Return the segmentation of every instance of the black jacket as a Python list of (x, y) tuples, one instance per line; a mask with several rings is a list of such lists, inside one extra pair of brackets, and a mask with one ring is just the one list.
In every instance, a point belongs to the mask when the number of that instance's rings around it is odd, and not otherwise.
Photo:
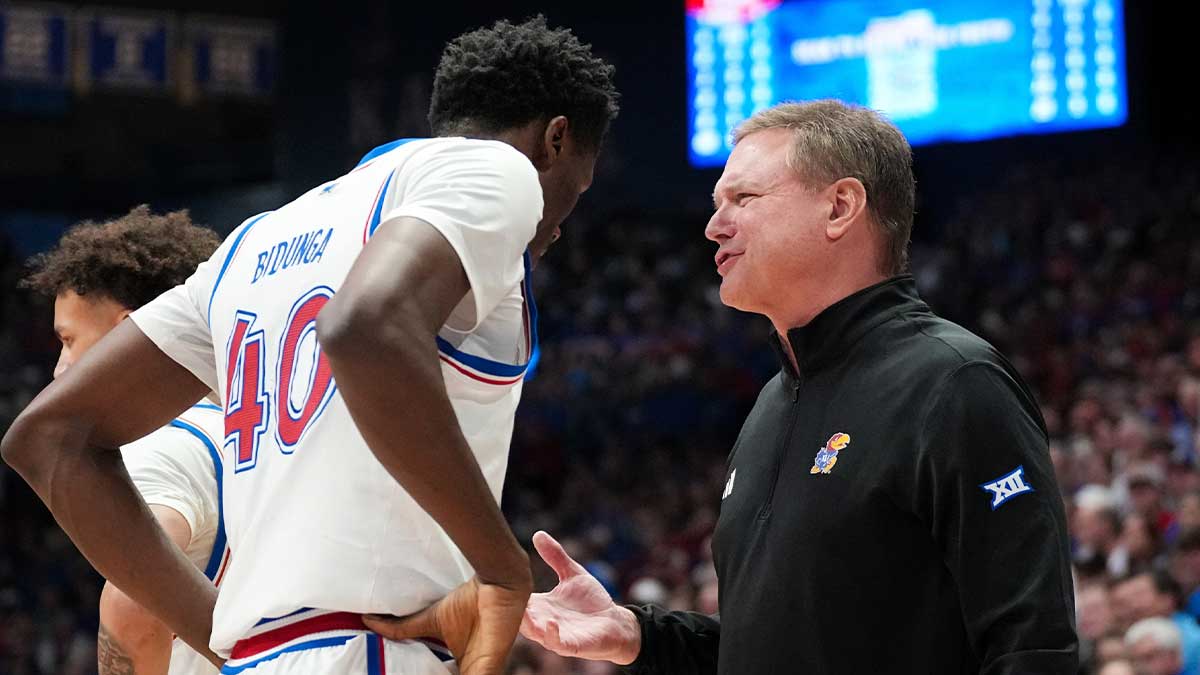
[(785, 368), (763, 389), (732, 450), (713, 550), (719, 581), (720, 617), (635, 607), (642, 626), (643, 650), (630, 670), (639, 673), (803, 674), (808, 675), (1067, 675), (1077, 672), (1078, 654), (1065, 513), (1048, 454), (1044, 424), (1037, 403), (1012, 366), (990, 345), (961, 327), (935, 316), (918, 297), (912, 277), (901, 275), (842, 300), (787, 336), (799, 361), (799, 375), (779, 348)]

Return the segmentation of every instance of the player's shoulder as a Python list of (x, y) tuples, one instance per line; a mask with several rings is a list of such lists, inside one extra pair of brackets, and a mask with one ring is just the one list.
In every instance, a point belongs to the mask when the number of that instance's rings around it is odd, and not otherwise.
[(505, 174), (536, 178), (536, 170), (528, 157), (511, 145), (502, 141), (459, 137), (438, 137), (422, 139), (405, 139), (381, 146), (367, 154), (355, 169), (357, 170), (370, 167), (401, 168), (416, 172), (446, 168), (461, 169), (477, 166)]

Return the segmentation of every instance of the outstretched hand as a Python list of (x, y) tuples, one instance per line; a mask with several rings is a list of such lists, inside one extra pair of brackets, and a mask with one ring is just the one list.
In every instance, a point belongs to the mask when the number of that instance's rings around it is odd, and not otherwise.
[(637, 658), (641, 645), (640, 628), (633, 612), (615, 604), (603, 586), (577, 562), (571, 558), (557, 541), (543, 530), (533, 535), (534, 547), (542, 558), (557, 574), (559, 582), (550, 592), (533, 594), (530, 598), (519, 630), (525, 637), (562, 656), (608, 661), (621, 665), (627, 665)]
[(366, 615), (363, 622), (370, 629), (389, 639), (433, 638), (444, 642), (454, 656), (462, 675), (501, 675), (505, 672), (508, 656), (516, 637), (530, 591), (529, 585), (510, 587), (485, 583), (476, 576), (436, 603), (421, 611), (406, 617)]

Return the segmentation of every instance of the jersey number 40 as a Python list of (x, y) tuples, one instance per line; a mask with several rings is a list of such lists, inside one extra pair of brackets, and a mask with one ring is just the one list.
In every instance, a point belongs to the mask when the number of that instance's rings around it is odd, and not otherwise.
[[(281, 453), (291, 454), (332, 397), (335, 388), (329, 363), (316, 341), (316, 316), (333, 294), (332, 288), (320, 286), (304, 294), (292, 307), (279, 340), (279, 350), (273, 355), (267, 353), (267, 336), (262, 328), (255, 330), (256, 313), (237, 310), (228, 348), (225, 424), (225, 455), (234, 457), (235, 473), (251, 469), (257, 465), (261, 438), (269, 426), (273, 410), (276, 416), (275, 440)], [(265, 374), (274, 355), (275, 389), (267, 393)]]

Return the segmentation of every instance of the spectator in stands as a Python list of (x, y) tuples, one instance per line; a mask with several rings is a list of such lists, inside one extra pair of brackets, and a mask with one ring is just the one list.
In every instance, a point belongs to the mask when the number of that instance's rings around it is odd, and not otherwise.
[[(1200, 530), (1200, 491), (1192, 490), (1185, 492), (1179, 497), (1177, 507), (1177, 520), (1181, 533), (1190, 530)], [(1194, 476), (1198, 473), (1189, 466), (1185, 468), (1188, 476)]]
[(1120, 555), (1113, 555), (1118, 551), (1122, 525), (1111, 490), (1105, 486), (1092, 484), (1080, 489), (1073, 501), (1071, 532), (1075, 546), (1074, 559), (1077, 565), (1094, 568), (1118, 576), (1128, 572), (1128, 555), (1122, 548)]
[(1077, 628), (1081, 646), (1081, 663), (1097, 663), (1097, 646), (1100, 640), (1114, 628), (1114, 620), (1110, 603), (1108, 590), (1104, 584), (1093, 583), (1085, 586), (1078, 586), (1076, 596)]
[(1127, 659), (1127, 653), (1123, 631), (1113, 629), (1099, 640), (1096, 644), (1093, 662), (1094, 668), (1085, 669), (1085, 672), (1092, 673), (1097, 669), (1113, 661)]
[(1183, 610), (1200, 621), (1200, 529), (1185, 529), (1172, 546), (1170, 557), (1170, 570), (1173, 576), (1180, 584), (1185, 598)]
[(1127, 557), (1129, 573), (1138, 573), (1152, 570), (1162, 562), (1161, 557), (1163, 550), (1163, 534), (1153, 525), (1153, 521), (1141, 513), (1134, 511), (1125, 516), (1122, 522), (1121, 542), (1120, 547)]
[(1166, 474), (1166, 461), (1158, 462), (1147, 462), (1133, 466), (1125, 473), (1132, 512), (1142, 515), (1162, 538), (1170, 531), (1175, 521), (1175, 516), (1164, 507), (1163, 503)]
[(1152, 572), (1142, 572), (1119, 582), (1112, 588), (1112, 603), (1117, 628), (1128, 629), (1137, 622), (1151, 618), (1163, 618), (1174, 624), (1179, 634), (1183, 663), (1190, 671), (1200, 675), (1200, 626), (1191, 615), (1180, 611), (1182, 600), (1182, 589), (1177, 582), (1167, 571), (1159, 569)]
[(1169, 620), (1159, 617), (1143, 619), (1131, 626), (1126, 635), (1125, 639), (1131, 660), (1135, 665), (1138, 675), (1196, 675), (1197, 671), (1184, 665), (1182, 657), (1181, 636), (1178, 627)]

